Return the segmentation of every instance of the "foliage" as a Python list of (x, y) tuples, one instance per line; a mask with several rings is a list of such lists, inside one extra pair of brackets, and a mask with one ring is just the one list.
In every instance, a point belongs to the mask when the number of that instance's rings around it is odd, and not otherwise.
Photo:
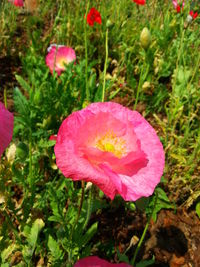
[[(13, 99), (14, 104), (11, 108), (15, 116), (15, 123), (13, 141), (16, 145), (16, 154), (11, 162), (5, 154), (1, 160), (0, 171), (0, 266), (72, 266), (78, 259), (98, 252), (98, 243), (95, 238), (99, 226), (98, 222), (93, 220), (92, 215), (97, 215), (108, 208), (110, 204), (106, 198), (87, 185), (83, 192), (83, 185), (64, 178), (57, 168), (53, 148), (55, 141), (49, 140), (50, 136), (56, 134), (61, 123), (68, 115), (92, 102), (102, 101), (103, 80), (105, 77), (105, 101), (113, 100), (140, 111), (158, 131), (166, 153), (165, 181), (155, 190), (155, 194), (151, 198), (127, 204), (128, 209), (140, 209), (146, 213), (147, 218), (151, 215), (155, 222), (160, 209), (175, 209), (175, 205), (183, 204), (186, 208), (196, 207), (196, 213), (200, 217), (199, 199), (200, 133), (199, 123), (200, 111), (200, 94), (199, 75), (200, 55), (199, 16), (189, 24), (186, 20), (190, 7), (188, 2), (182, 13), (177, 14), (169, 0), (161, 4), (157, 1), (149, 0), (145, 6), (139, 7), (129, 0), (103, 1), (90, 1), (90, 7), (95, 6), (102, 15), (102, 25), (87, 26), (88, 64), (86, 69), (84, 37), (84, 16), (86, 12), (86, 1), (70, 1), (56, 0), (38, 1), (39, 5), (31, 11), (17, 8), (5, 0), (0, 2), (0, 60), (20, 58), (22, 68), (18, 68), (12, 78), (12, 86), (3, 83), (7, 68), (0, 63), (2, 70), (0, 74), (1, 87), (9, 100)], [(64, 44), (75, 49), (77, 57), (76, 63), (68, 64), (62, 75), (51, 74), (45, 62), (48, 47), (51, 43)], [(140, 44), (140, 33), (145, 26), (151, 32), (151, 44), (145, 51)], [(106, 31), (108, 32), (108, 58), (106, 76), (104, 74)], [(131, 262), (130, 255), (117, 251), (118, 259), (127, 262)], [(111, 239), (107, 255), (112, 260), (116, 252)], [(136, 266), (148, 266), (154, 262), (154, 257), (136, 264)], [(88, 75), (89, 99), (86, 94), (86, 74)], [(199, 7), (193, 0), (191, 7), (198, 11)], [(168, 189), (167, 194), (162, 189)]]

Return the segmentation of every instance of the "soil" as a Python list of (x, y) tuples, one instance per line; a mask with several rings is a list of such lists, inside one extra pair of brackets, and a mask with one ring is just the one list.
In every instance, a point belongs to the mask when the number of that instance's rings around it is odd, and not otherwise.
[[(189, 212), (183, 209), (178, 209), (176, 212), (172, 210), (162, 210), (158, 215), (156, 222), (151, 221), (151, 223), (140, 251), (137, 258), (137, 262), (141, 260), (151, 260), (154, 254), (155, 257), (155, 263), (150, 266), (169, 267), (200, 267), (200, 223), (199, 219), (194, 211)], [(136, 212), (131, 211), (122, 206), (108, 210), (102, 211), (102, 213), (97, 215), (92, 218), (92, 221), (99, 220), (98, 228), (98, 232), (96, 236), (96, 241), (101, 243), (100, 248), (94, 249), (94, 253), (105, 259), (108, 258), (108, 252), (106, 249), (111, 243), (111, 239), (115, 249), (115, 257), (116, 263), (118, 258), (117, 253), (117, 248), (121, 254), (128, 248), (131, 240), (138, 240), (141, 236), (146, 223), (146, 218), (144, 213)], [(136, 243), (129, 251), (127, 254), (131, 260), (137, 245)]]
[(14, 110), (14, 106), (12, 98), (13, 94), (13, 90), (16, 85), (17, 87), (17, 83), (15, 78), (15, 74), (18, 73), (19, 75), (21, 68), (21, 63), (19, 57), (13, 56), (2, 56), (4, 57), (0, 57), (0, 82), (1, 86), (0, 91), (0, 101), (3, 102), (4, 102), (4, 91), (6, 88), (7, 102), (8, 108), (11, 112), (12, 111)]

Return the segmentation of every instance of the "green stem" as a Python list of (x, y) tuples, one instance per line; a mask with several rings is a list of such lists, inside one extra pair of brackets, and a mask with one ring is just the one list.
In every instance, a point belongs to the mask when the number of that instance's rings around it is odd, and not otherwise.
[(29, 169), (28, 182), (31, 188), (31, 191), (33, 186), (33, 182), (32, 167), (32, 133), (30, 128), (29, 133)]
[[(83, 204), (85, 191), (85, 182), (83, 181), (81, 181), (81, 186), (82, 190), (81, 193), (81, 197), (79, 206), (77, 215), (76, 220), (72, 227), (69, 240), (70, 240), (72, 245), (73, 242), (72, 241), (73, 237), (73, 234), (77, 224), (78, 224), (78, 220), (79, 220)], [(72, 246), (71, 244), (71, 248), (69, 252), (68, 259), (68, 265), (69, 263), (71, 267), (72, 266), (72, 262), (73, 258), (72, 260), (73, 253), (72, 249), (73, 245)]]
[(76, 226), (78, 222), (82, 208), (83, 204), (84, 197), (85, 187), (85, 182), (83, 181), (81, 181), (81, 187), (82, 189), (81, 194), (81, 198), (79, 207), (77, 216), (74, 226)]
[(133, 259), (131, 262), (132, 266), (136, 265), (135, 264), (136, 258), (139, 251), (141, 247), (145, 237), (147, 231), (152, 217), (154, 210), (155, 209), (158, 197), (157, 191), (155, 194), (156, 194), (156, 198), (155, 199), (153, 208), (151, 213), (149, 217), (143, 232), (139, 242), (136, 249), (134, 254)]
[(89, 101), (90, 99), (90, 94), (88, 84), (88, 54), (87, 39), (87, 16), (89, 8), (90, 2), (91, 1), (88, 1), (86, 11), (84, 23), (84, 29), (85, 45), (85, 74), (86, 90), (86, 100)]
[(93, 186), (91, 186), (89, 193), (87, 207), (87, 213), (85, 222), (83, 226), (83, 230), (84, 229), (86, 228), (89, 221), (92, 210), (93, 204), (92, 206), (93, 201), (92, 197), (93, 193), (92, 195), (93, 190)]
[(5, 87), (4, 92), (4, 103), (6, 110), (7, 108), (7, 91)]
[(70, 237), (70, 240), (72, 240), (74, 230), (77, 224), (80, 217), (80, 214), (82, 209), (84, 198), (85, 187), (85, 183), (83, 180), (81, 183), (82, 192), (81, 190), (81, 197), (79, 206), (76, 220), (74, 224), (73, 225)]
[(183, 21), (181, 25), (182, 25), (181, 32), (182, 30), (180, 42), (178, 50), (178, 54), (176, 62), (176, 66), (175, 73), (174, 81), (172, 87), (173, 93), (176, 85), (176, 83), (178, 72), (178, 67), (180, 59), (182, 54), (182, 49), (183, 45), (184, 41), (183, 43), (185, 31), (183, 27)]
[[(144, 62), (141, 70), (138, 86), (137, 89), (135, 102), (134, 105), (134, 110), (136, 110), (137, 105), (139, 97), (139, 95), (140, 91), (143, 78), (144, 66), (145, 65)], [(146, 57), (145, 58), (146, 60)]]
[(105, 89), (106, 73), (107, 68), (108, 54), (108, 29), (107, 27), (106, 34), (106, 38), (105, 45), (106, 53), (105, 60), (104, 69), (103, 82), (102, 97), (102, 102), (104, 102), (105, 94)]

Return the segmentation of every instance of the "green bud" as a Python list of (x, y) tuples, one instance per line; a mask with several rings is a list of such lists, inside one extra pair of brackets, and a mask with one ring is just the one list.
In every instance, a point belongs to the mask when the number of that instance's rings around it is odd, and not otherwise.
[(36, 105), (40, 105), (42, 103), (43, 99), (43, 95), (41, 90), (37, 90), (34, 95), (34, 102)]
[(148, 28), (147, 27), (143, 28), (143, 29), (140, 36), (140, 42), (142, 47), (146, 50), (148, 49), (151, 43), (151, 34)]
[(113, 25), (113, 23), (108, 19), (106, 23), (106, 27), (109, 28), (111, 28)]
[(53, 119), (51, 115), (50, 114), (47, 118), (43, 119), (42, 128), (48, 129), (52, 127), (53, 121)]
[(25, 143), (21, 142), (17, 145), (16, 152), (16, 156), (22, 160), (23, 160), (27, 159), (25, 158), (28, 157), (29, 150), (27, 145)]
[(146, 92), (150, 89), (151, 89), (151, 83), (149, 81), (145, 81), (142, 86), (142, 89), (145, 93)]

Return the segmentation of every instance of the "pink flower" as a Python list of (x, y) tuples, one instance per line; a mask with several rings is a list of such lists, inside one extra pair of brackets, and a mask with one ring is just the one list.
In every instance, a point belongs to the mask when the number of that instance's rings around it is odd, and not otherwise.
[(74, 266), (75, 267), (131, 267), (131, 265), (125, 263), (115, 264), (110, 263), (106, 261), (95, 256), (89, 256), (91, 257), (87, 257), (79, 260)]
[(1, 102), (0, 103), (0, 157), (4, 151), (11, 141), (13, 132), (13, 128), (14, 120), (13, 114), (9, 112)]
[(181, 1), (173, 0), (172, 3), (178, 14), (179, 12), (180, 14), (181, 8), (182, 6), (182, 11), (185, 3), (183, 2), (185, 1)]
[(112, 102), (106, 103), (94, 103), (82, 110), (73, 113), (64, 120), (58, 132), (55, 148), (56, 164), (65, 177), (69, 177), (73, 180), (83, 180), (87, 182), (91, 182), (98, 186), (106, 195), (113, 199), (116, 194), (120, 194), (126, 201), (130, 200), (134, 201), (144, 196), (151, 196), (163, 173), (164, 163), (164, 154), (163, 147), (155, 131), (149, 123), (137, 112)]
[(60, 75), (65, 69), (65, 65), (69, 64), (71, 62), (75, 61), (76, 59), (75, 51), (70, 47), (65, 47), (67, 46), (52, 44), (48, 49), (48, 53), (46, 57), (46, 64), (49, 68), (52, 74), (53, 72), (54, 68), (58, 75)]
[(7, 0), (12, 3), (16, 6), (21, 7), (23, 7), (24, 3), (23, 4), (23, 0)]

